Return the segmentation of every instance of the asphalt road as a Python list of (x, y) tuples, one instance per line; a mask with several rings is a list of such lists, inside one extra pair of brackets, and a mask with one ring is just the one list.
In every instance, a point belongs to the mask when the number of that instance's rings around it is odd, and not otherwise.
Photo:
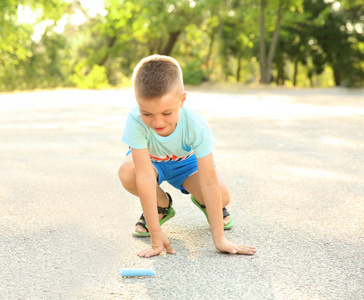
[[(187, 197), (166, 184), (162, 186), (173, 196), (177, 215), (163, 226), (177, 254), (160, 256), (147, 259), (137, 257), (136, 253), (148, 245), (150, 240), (134, 238), (131, 234), (142, 209), (136, 198), (124, 192), (116, 176), (119, 164), (127, 149), (120, 139), (127, 111), (134, 105), (131, 90), (90, 91), (64, 90), (0, 94), (0, 299), (274, 299), (364, 299), (364, 91), (339, 89), (292, 90), (278, 89), (235, 89), (228, 91), (210, 89), (205, 91), (191, 90), (186, 102), (200, 111), (209, 122), (217, 140), (214, 153), (217, 167), (230, 188), (233, 203), (228, 207), (237, 225), (225, 235), (234, 242), (255, 246), (259, 249), (255, 256), (228, 255), (215, 252), (208, 225), (203, 215)], [(120, 268), (154, 268), (157, 274), (148, 278), (120, 278)]]

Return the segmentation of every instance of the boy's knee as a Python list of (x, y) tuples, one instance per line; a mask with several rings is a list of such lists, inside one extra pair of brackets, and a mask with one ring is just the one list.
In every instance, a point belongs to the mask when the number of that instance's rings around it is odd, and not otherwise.
[(132, 162), (127, 162), (123, 164), (122, 164), (119, 169), (118, 172), (118, 176), (122, 184), (125, 188), (129, 185), (135, 176), (135, 171), (134, 166)]

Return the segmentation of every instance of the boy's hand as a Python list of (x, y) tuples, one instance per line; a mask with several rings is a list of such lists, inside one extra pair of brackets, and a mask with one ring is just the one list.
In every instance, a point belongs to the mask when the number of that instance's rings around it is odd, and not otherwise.
[(169, 240), (165, 234), (161, 231), (160, 233), (155, 233), (152, 235), (151, 233), (151, 247), (147, 249), (140, 251), (137, 255), (140, 257), (146, 257), (146, 258), (158, 255), (164, 250), (162, 249), (166, 249), (167, 253), (174, 254), (176, 253), (172, 248), (171, 244)]
[(252, 255), (258, 250), (254, 247), (248, 246), (236, 245), (230, 242), (224, 237), (221, 240), (215, 241), (215, 245), (216, 249), (222, 252), (226, 252), (232, 254), (239, 254)]

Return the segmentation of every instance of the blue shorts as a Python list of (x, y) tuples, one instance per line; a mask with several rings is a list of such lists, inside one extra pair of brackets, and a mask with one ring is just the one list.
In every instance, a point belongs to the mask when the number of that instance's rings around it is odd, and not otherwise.
[[(158, 174), (158, 183), (159, 185), (163, 182), (166, 181), (171, 185), (185, 194), (190, 194), (187, 190), (182, 187), (183, 182), (190, 176), (194, 174), (198, 171), (197, 164), (197, 160), (195, 154), (186, 159), (181, 161), (156, 162), (151, 161), (156, 170)], [(127, 153), (127, 156), (130, 152), (130, 149)]]

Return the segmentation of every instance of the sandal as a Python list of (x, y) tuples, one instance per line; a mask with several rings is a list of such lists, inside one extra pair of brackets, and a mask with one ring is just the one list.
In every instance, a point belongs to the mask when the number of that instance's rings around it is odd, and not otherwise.
[[(223, 218), (230, 216), (230, 220), (228, 224), (224, 225), (224, 230), (228, 230), (232, 228), (234, 224), (234, 222), (230, 215), (230, 214), (226, 208), (225, 207), (222, 209), (223, 213)], [(195, 199), (193, 195), (191, 195), (191, 199), (194, 204), (204, 213), (208, 222), (209, 222), (208, 215), (206, 210), (206, 206), (200, 203)]]
[[(175, 211), (172, 206), (173, 201), (172, 200), (171, 196), (167, 193), (166, 194), (169, 200), (169, 206), (164, 208), (158, 206), (157, 208), (158, 210), (158, 214), (163, 214), (163, 218), (160, 221), (160, 225), (164, 224), (164, 223), (170, 219), (175, 215)], [(146, 229), (148, 231), (144, 232), (133, 231), (133, 236), (138, 237), (149, 237), (150, 235), (143, 212), (139, 220), (135, 225), (135, 226), (139, 225)]]

